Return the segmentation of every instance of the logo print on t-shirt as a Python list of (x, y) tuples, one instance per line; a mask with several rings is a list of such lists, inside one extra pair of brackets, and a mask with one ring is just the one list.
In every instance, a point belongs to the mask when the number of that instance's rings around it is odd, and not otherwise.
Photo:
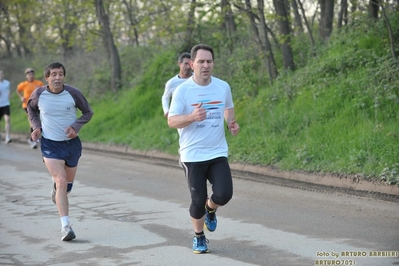
[[(219, 109), (223, 106), (223, 102), (222, 101), (214, 100), (215, 101), (209, 100), (202, 100), (199, 102), (202, 102), (202, 108), (207, 109), (205, 110), (210, 110)], [(190, 105), (195, 107), (199, 105), (201, 103), (195, 103)]]

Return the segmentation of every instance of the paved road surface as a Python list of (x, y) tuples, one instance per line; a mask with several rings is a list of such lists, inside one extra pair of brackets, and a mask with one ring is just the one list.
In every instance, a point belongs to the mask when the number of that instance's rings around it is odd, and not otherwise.
[[(84, 151), (73, 190), (70, 196), (70, 215), (77, 238), (70, 242), (61, 242), (60, 237), (60, 223), (55, 205), (50, 201), (51, 179), (41, 159), (40, 150), (30, 150), (27, 144), (13, 143), (9, 145), (2, 143), (0, 149), (0, 265), (167, 265), (283, 265), (361, 265), (399, 265), (399, 203), (388, 202), (336, 193), (316, 191), (305, 191), (234, 178), (234, 197), (228, 205), (218, 210), (218, 229), (212, 233), (206, 232), (211, 253), (202, 255), (193, 254), (191, 248), (193, 235), (188, 213), (189, 196), (182, 170), (176, 167), (177, 163), (168, 167), (155, 163), (150, 164), (150, 160), (135, 160), (131, 158)], [(370, 255), (390, 255), (395, 257), (374, 257)], [(390, 253), (373, 253), (373, 251), (394, 251)]]

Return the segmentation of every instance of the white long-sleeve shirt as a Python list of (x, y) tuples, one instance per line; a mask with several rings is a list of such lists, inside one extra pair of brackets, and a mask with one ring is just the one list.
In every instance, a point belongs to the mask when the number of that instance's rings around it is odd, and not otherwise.
[(169, 112), (169, 110), (170, 100), (173, 95), (174, 92), (178, 86), (188, 80), (188, 78), (180, 78), (178, 74), (166, 82), (165, 87), (164, 93), (162, 97), (162, 106), (164, 113), (165, 114)]

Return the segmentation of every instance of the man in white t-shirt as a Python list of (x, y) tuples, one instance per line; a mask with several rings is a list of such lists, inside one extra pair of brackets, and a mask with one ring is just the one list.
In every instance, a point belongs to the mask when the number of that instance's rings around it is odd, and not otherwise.
[(5, 122), (5, 130), (6, 134), (5, 139), (5, 143), (7, 143), (11, 142), (10, 132), (11, 128), (10, 115), (10, 100), (9, 102), (10, 96), (10, 83), (9, 81), (4, 79), (4, 74), (2, 70), (0, 70), (0, 121), (3, 116), (4, 116)]
[(192, 73), (189, 63), (191, 58), (190, 53), (185, 52), (181, 54), (180, 54), (178, 58), (178, 65), (180, 69), (179, 74), (176, 75), (170, 79), (169, 79), (165, 85), (164, 93), (162, 97), (162, 106), (164, 114), (164, 115), (167, 119), (168, 116), (170, 100), (176, 88), (190, 77), (191, 77)]
[[(179, 129), (179, 139), (181, 163), (186, 176), (191, 197), (190, 213), (195, 235), (193, 239), (193, 252), (197, 254), (209, 252), (207, 245), (207, 240), (203, 231), (205, 225), (209, 232), (215, 231), (217, 225), (216, 212), (217, 208), (228, 203), (233, 194), (233, 186), (231, 173), (228, 161), (228, 148), (225, 136), (224, 120), (226, 121), (228, 130), (233, 135), (237, 135), (239, 131), (239, 126), (236, 122), (231, 90), (229, 84), (211, 75), (214, 65), (214, 52), (212, 47), (202, 44), (192, 47), (190, 65), (194, 73), (192, 77), (177, 87), (173, 95), (168, 117), (168, 127)], [(207, 189), (207, 180), (212, 184), (212, 195), (208, 196)]]

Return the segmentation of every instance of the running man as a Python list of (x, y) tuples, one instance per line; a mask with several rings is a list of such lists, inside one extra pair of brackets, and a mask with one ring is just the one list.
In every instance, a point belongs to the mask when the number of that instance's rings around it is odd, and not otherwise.
[[(28, 110), (29, 120), (33, 129), (31, 136), (33, 141), (37, 141), (41, 134), (41, 149), (44, 162), (53, 179), (54, 184), (51, 193), (51, 199), (57, 206), (61, 222), (61, 240), (66, 241), (70, 241), (76, 237), (71, 225), (69, 218), (69, 203), (67, 194), (71, 192), (77, 169), (78, 162), (82, 151), (82, 146), (79, 138), (78, 133), (82, 126), (89, 122), (93, 116), (93, 112), (89, 104), (81, 92), (76, 88), (64, 83), (66, 72), (65, 68), (62, 63), (55, 62), (49, 64), (44, 71), (44, 75), (48, 85), (40, 87), (33, 92), (28, 102)], [(78, 108), (82, 114), (78, 119), (76, 112)]]
[(191, 58), (190, 53), (185, 52), (181, 54), (180, 54), (178, 58), (178, 65), (180, 70), (179, 73), (170, 79), (169, 79), (165, 85), (164, 93), (162, 97), (162, 104), (164, 115), (167, 119), (168, 116), (170, 100), (176, 88), (190, 77), (191, 77), (192, 73), (189, 63)]
[(2, 70), (0, 70), (0, 121), (4, 115), (5, 123), (5, 131), (6, 135), (5, 138), (5, 142), (6, 144), (12, 141), (10, 135), (11, 126), (10, 117), (10, 98), (11, 94), (10, 87), (10, 83), (9, 81), (4, 79), (4, 74)]
[[(43, 82), (35, 79), (35, 73), (34, 69), (30, 68), (27, 68), (24, 73), (25, 73), (26, 77), (26, 81), (20, 83), (17, 87), (16, 91), (22, 103), (22, 107), (25, 111), (27, 114), (27, 103), (32, 93), (35, 89), (39, 87), (44, 86)], [(29, 144), (32, 149), (36, 149), (37, 147), (37, 142), (33, 141), (31, 137), (31, 135), (28, 141)], [(33, 129), (31, 127), (30, 129), (30, 133), (32, 133)]]
[[(224, 120), (227, 124), (227, 130), (233, 135), (237, 135), (239, 131), (239, 126), (236, 122), (231, 90), (229, 84), (211, 75), (214, 65), (214, 52), (212, 47), (204, 44), (199, 44), (192, 47), (190, 65), (194, 73), (192, 77), (178, 87), (174, 93), (169, 111), (168, 124), (170, 128), (178, 128), (180, 137), (179, 141), (181, 160), (191, 195), (191, 202), (189, 210), (194, 230), (193, 247), (193, 252), (197, 254), (209, 252), (207, 245), (208, 241), (204, 233), (204, 225), (211, 232), (215, 231), (217, 226), (216, 211), (218, 207), (223, 206), (229, 202), (233, 194), (233, 183), (229, 164), (227, 159), (228, 155), (228, 148), (225, 133)], [(207, 180), (212, 186), (212, 194), (208, 197), (207, 186)]]

